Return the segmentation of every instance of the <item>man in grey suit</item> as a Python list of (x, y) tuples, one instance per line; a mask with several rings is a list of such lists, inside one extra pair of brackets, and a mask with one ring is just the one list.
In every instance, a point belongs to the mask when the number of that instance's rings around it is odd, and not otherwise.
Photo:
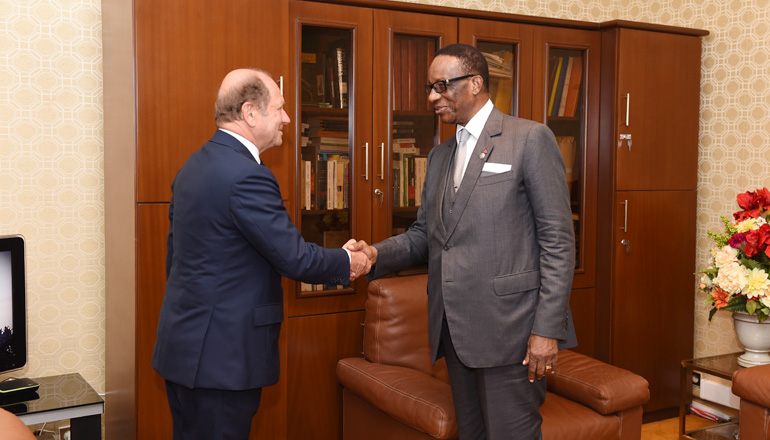
[(576, 345), (569, 310), (569, 299), (575, 263), (573, 225), (564, 165), (552, 131), (542, 124), (505, 115), (493, 106), (488, 93), (489, 75), (485, 57), (472, 46), (453, 44), (438, 51), (429, 69), (428, 96), (443, 123), (457, 124), (457, 135), (430, 151), (422, 200), (415, 223), (404, 233), (368, 247), (362, 240), (348, 249), (365, 250), (374, 264), (368, 278), (374, 279), (428, 259), (429, 338), (433, 360), (446, 356), (457, 416), (460, 439), (536, 439), (541, 437), (539, 407), (544, 403), (546, 387), (542, 377), (556, 365), (558, 349)]

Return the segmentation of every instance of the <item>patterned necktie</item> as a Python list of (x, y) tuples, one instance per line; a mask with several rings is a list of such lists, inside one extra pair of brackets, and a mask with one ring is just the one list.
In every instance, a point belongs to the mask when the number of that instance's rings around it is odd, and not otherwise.
[(470, 135), (467, 129), (460, 129), (458, 136), (458, 146), (455, 158), (453, 178), (454, 180), (454, 190), (457, 191), (461, 183), (463, 176), (463, 171), (467, 154), (467, 141)]

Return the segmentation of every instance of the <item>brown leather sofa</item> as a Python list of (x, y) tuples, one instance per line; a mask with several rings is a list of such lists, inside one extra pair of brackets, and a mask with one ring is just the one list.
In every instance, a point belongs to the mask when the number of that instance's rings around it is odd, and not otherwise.
[[(337, 378), (343, 389), (343, 440), (404, 440), (457, 439), (457, 431), (452, 396), (444, 359), (431, 366), (427, 330), (427, 300), (426, 291), (427, 275), (377, 280), (370, 283), (365, 313), (363, 358), (344, 358), (337, 364)], [(594, 440), (615, 439), (629, 440), (641, 438), (642, 406), (649, 398), (648, 382), (643, 378), (630, 372), (568, 350), (559, 352), (558, 366), (547, 378), (548, 393), (541, 411), (544, 420), (542, 428), (544, 439)]]
[(740, 440), (766, 440), (770, 438), (770, 365), (764, 365), (741, 369), (733, 373), (732, 392), (741, 398), (740, 409)]

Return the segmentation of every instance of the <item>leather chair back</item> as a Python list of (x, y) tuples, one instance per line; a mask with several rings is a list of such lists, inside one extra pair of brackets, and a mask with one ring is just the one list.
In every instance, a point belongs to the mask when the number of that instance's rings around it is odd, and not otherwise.
[(364, 349), (364, 358), (371, 362), (411, 368), (440, 379), (448, 383), (448, 375), (444, 358), (440, 359), (435, 365), (431, 364), (430, 350), (428, 336), (427, 275), (411, 276), (380, 279), (369, 283), (367, 300), (365, 306)]

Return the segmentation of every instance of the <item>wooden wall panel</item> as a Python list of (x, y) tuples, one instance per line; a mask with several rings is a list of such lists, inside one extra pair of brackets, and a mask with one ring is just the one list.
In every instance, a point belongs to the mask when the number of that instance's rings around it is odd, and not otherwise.
[(339, 359), (362, 356), (364, 311), (301, 317), (289, 319), (285, 328), (289, 338), (288, 361), (287, 375), (289, 383), (288, 416), (288, 440), (334, 440), (342, 438), (342, 388), (336, 381), (336, 364)]
[(137, 210), (137, 257), (139, 262), (137, 270), (136, 337), (136, 364), (137, 438), (172, 438), (171, 416), (165, 391), (164, 379), (151, 368), (151, 360), (155, 342), (160, 309), (164, 295), (165, 283), (166, 241), (168, 230), (168, 204), (139, 204)]

